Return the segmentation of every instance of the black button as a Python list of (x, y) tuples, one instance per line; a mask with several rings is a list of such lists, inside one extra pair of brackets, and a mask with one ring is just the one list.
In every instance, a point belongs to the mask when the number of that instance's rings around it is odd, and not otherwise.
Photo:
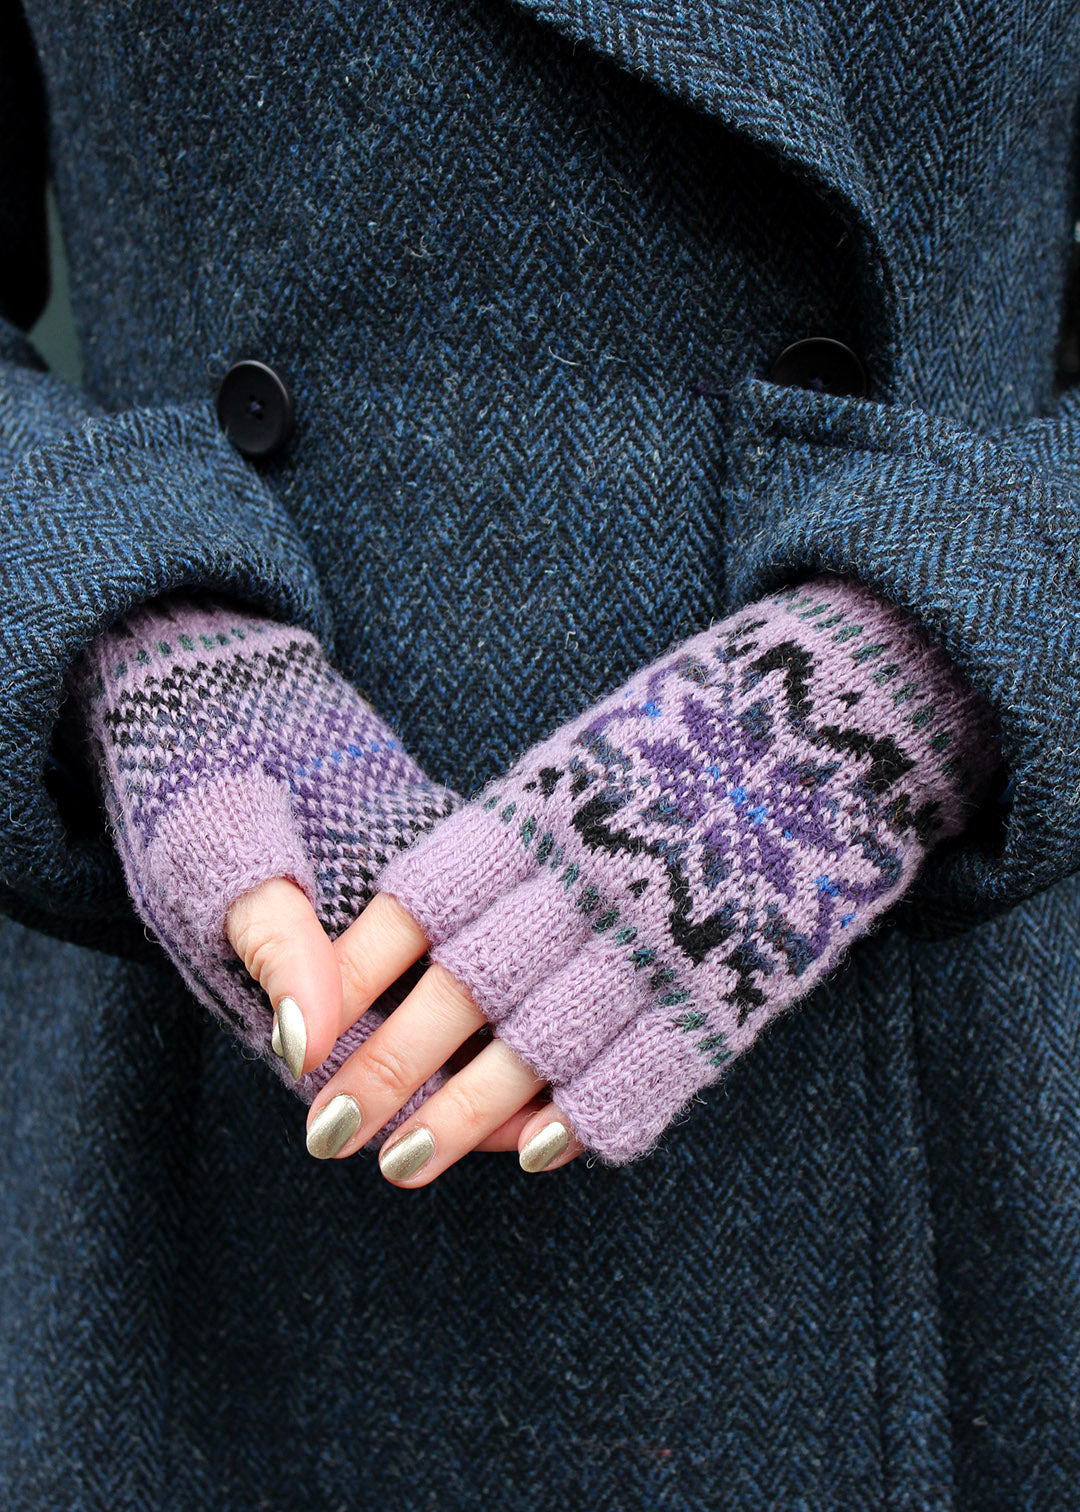
[(224, 375), (217, 395), (217, 415), (221, 427), (240, 452), (249, 457), (265, 457), (279, 450), (291, 436), (294, 426), (294, 412), (291, 394), (282, 379), (271, 367), (257, 360), (243, 360), (233, 365)]
[(799, 341), (785, 348), (772, 365), (769, 376), (774, 383), (785, 386), (796, 386), (836, 396), (862, 397), (866, 394), (867, 382), (865, 371), (858, 357), (848, 346), (831, 338), (817, 337)]

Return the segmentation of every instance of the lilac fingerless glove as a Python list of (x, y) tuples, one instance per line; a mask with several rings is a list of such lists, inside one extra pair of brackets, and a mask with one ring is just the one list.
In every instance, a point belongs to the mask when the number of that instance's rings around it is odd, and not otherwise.
[(544, 1080), (582, 1142), (609, 1162), (623, 1162), (646, 1152), (693, 1095), (718, 1078), (779, 1011), (805, 995), (837, 963), (846, 947), (907, 889), (932, 844), (959, 831), (985, 797), (1001, 757), (992, 712), (940, 648), (924, 637), (906, 611), (853, 582), (824, 576), (768, 596), (682, 644), (521, 757), (508, 773), (390, 862), (376, 882), (410, 909), (432, 942), (431, 957), (464, 982), (498, 1034)]
[[(272, 1008), (233, 950), (224, 931), (227, 909), (240, 894), (273, 877), (288, 877), (301, 886), (331, 937), (354, 919), (373, 892), (372, 878), (392, 854), (462, 803), (458, 796), (429, 780), (374, 710), (330, 664), (312, 634), (203, 597), (161, 599), (131, 612), (96, 640), (71, 672), (68, 690), (82, 702), (91, 754), (133, 902), (194, 993), (307, 1102), (381, 1020), (370, 1010), (341, 1038), (325, 1062), (297, 1081), (270, 1048)], [(387, 1129), (394, 1127), (442, 1081), (438, 1076), (421, 1089)], [(405, 978), (379, 1002), (394, 1007), (405, 992)]]

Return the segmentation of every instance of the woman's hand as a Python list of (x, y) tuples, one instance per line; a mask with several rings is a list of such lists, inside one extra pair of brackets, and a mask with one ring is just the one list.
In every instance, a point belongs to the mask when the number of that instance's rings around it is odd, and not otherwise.
[[(583, 1152), (566, 1119), (542, 1094), (546, 1085), (502, 1041), (490, 1039), (485, 1019), (466, 990), (445, 968), (432, 964), (398, 1008), (385, 1019), (319, 1091), (308, 1117), (308, 1149), (320, 1159), (354, 1154), (396, 1114), (436, 1071), (448, 1063), (459, 1068), (390, 1138), (379, 1153), (383, 1175), (400, 1186), (423, 1187), (469, 1151), (519, 1151), (526, 1171), (554, 1170)], [(275, 1045), (296, 1077), (320, 1065), (338, 1039), (428, 948), (428, 941), (410, 913), (389, 894), (377, 894), (344, 933), (331, 942), (302, 891), (286, 879), (272, 879), (233, 903), (225, 924), (230, 943), (276, 1009)]]
[[(600, 1160), (618, 1165), (644, 1156), (771, 1020), (807, 994), (912, 881), (930, 844), (960, 831), (999, 762), (988, 712), (951, 663), (900, 608), (859, 586), (824, 577), (767, 597), (673, 648), (596, 705), (523, 753), (510, 771), (395, 855), (373, 881), (374, 899), (350, 941), (366, 998), (428, 945), (432, 968), (357, 1057), (361, 1096), (378, 1096), (379, 1079), (404, 1086), (400, 1063), (408, 1045), (429, 1037), (431, 1065), (485, 1018), (497, 1038), (457, 1080), (401, 1123), (407, 1129), (448, 1106), (481, 1138), (547, 1084), (559, 1117)], [(385, 947), (376, 946), (375, 909), (388, 910)], [(549, 1115), (536, 1112), (524, 1135)]]

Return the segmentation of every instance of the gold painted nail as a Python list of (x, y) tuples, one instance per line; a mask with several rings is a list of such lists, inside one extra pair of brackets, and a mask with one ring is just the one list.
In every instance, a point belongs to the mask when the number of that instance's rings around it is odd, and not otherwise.
[(273, 1022), (273, 1027), (271, 1041), (271, 1047), (273, 1051), (279, 1058), (283, 1056), (282, 1046), (277, 1015), (275, 1011)]
[(567, 1148), (569, 1141), (569, 1129), (560, 1121), (552, 1121), (540, 1129), (526, 1144), (521, 1150), (519, 1156), (519, 1163), (522, 1169), (529, 1173), (538, 1173), (542, 1171)]
[(298, 1079), (302, 1076), (306, 1051), (306, 1028), (300, 1007), (292, 997), (284, 997), (277, 1006), (277, 1018), (279, 1037), (282, 1047), (281, 1054), (293, 1076)]
[(417, 1127), (380, 1152), (379, 1158), (380, 1170), (385, 1177), (395, 1181), (405, 1180), (416, 1174), (427, 1162), (435, 1152), (435, 1141), (429, 1130), (423, 1127)]
[(333, 1158), (355, 1134), (362, 1122), (362, 1112), (356, 1100), (347, 1094), (338, 1094), (321, 1110), (308, 1129), (306, 1137), (307, 1150), (313, 1157), (323, 1160)]

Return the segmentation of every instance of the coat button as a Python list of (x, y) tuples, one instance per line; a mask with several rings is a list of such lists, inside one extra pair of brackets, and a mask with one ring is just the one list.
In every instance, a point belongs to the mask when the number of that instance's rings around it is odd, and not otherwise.
[(242, 360), (231, 366), (222, 379), (217, 396), (217, 416), (222, 429), (241, 453), (248, 457), (266, 457), (276, 452), (287, 442), (294, 428), (293, 398), (283, 380), (271, 367), (257, 360)]
[(796, 386), (836, 396), (863, 397), (866, 393), (867, 381), (864, 368), (858, 357), (848, 346), (832, 338), (816, 337), (799, 341), (785, 348), (772, 364), (769, 376), (774, 383), (785, 386)]

